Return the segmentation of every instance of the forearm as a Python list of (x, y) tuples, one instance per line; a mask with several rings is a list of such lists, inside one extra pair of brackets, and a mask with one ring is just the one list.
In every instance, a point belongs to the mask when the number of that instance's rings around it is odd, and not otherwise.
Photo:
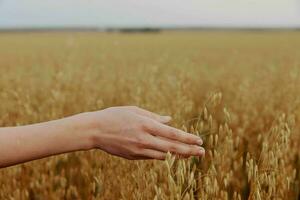
[(86, 150), (91, 148), (91, 143), (88, 130), (84, 130), (82, 126), (76, 124), (80, 123), (80, 116), (73, 116), (67, 118), (31, 125), (15, 127), (0, 128), (0, 168), (9, 166), (49, 156), (80, 150)]

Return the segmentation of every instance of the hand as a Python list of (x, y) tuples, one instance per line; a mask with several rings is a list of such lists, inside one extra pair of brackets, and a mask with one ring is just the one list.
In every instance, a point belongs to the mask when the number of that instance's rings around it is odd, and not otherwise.
[(114, 155), (129, 159), (165, 159), (167, 151), (184, 157), (193, 156), (201, 156), (205, 154), (205, 149), (199, 146), (203, 143), (200, 137), (196, 136), (166, 125), (171, 119), (171, 117), (158, 115), (134, 106), (126, 106), (124, 107), (112, 107), (99, 111), (81, 114), (81, 121), (85, 123), (90, 131), (92, 140), (92, 148), (98, 148)]

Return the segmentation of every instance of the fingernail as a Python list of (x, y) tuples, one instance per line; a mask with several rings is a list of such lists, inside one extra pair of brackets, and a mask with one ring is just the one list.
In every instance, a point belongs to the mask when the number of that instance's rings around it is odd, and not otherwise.
[(205, 155), (205, 149), (201, 147), (199, 149), (199, 154), (201, 155)]
[(202, 145), (203, 143), (202, 139), (198, 139), (197, 142), (197, 144)]
[(162, 116), (163, 121), (170, 121), (172, 118), (169, 116)]

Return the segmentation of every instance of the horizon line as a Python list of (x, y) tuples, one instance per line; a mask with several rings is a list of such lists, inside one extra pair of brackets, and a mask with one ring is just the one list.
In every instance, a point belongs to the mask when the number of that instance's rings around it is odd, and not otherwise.
[(125, 27), (119, 26), (109, 26), (105, 27), (91, 26), (48, 26), (16, 27), (0, 27), (0, 32), (20, 32), (25, 31), (23, 32), (30, 31), (54, 31), (59, 30), (64, 31), (73, 31), (71, 30), (77, 31), (75, 30), (82, 31), (89, 31), (106, 32), (128, 30), (162, 30), (160, 31), (167, 30), (222, 30), (300, 30), (300, 26), (293, 26), (289, 27), (283, 26), (265, 26), (267, 27), (259, 26), (216, 26), (208, 25), (206, 26), (131, 26)]

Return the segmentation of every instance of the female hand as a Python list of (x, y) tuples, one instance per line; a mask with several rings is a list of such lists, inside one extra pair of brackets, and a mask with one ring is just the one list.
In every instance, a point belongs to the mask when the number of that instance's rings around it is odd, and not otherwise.
[(169, 116), (161, 116), (159, 115), (134, 106), (126, 106), (122, 107), (112, 107), (99, 111), (80, 114), (80, 120), (89, 131), (92, 143), (92, 148), (98, 148), (107, 152), (108, 153), (128, 159), (165, 159), (167, 151), (186, 157), (191, 156), (201, 156), (205, 154), (205, 149), (199, 146), (203, 143), (200, 137), (196, 136), (166, 125), (171, 119)]

